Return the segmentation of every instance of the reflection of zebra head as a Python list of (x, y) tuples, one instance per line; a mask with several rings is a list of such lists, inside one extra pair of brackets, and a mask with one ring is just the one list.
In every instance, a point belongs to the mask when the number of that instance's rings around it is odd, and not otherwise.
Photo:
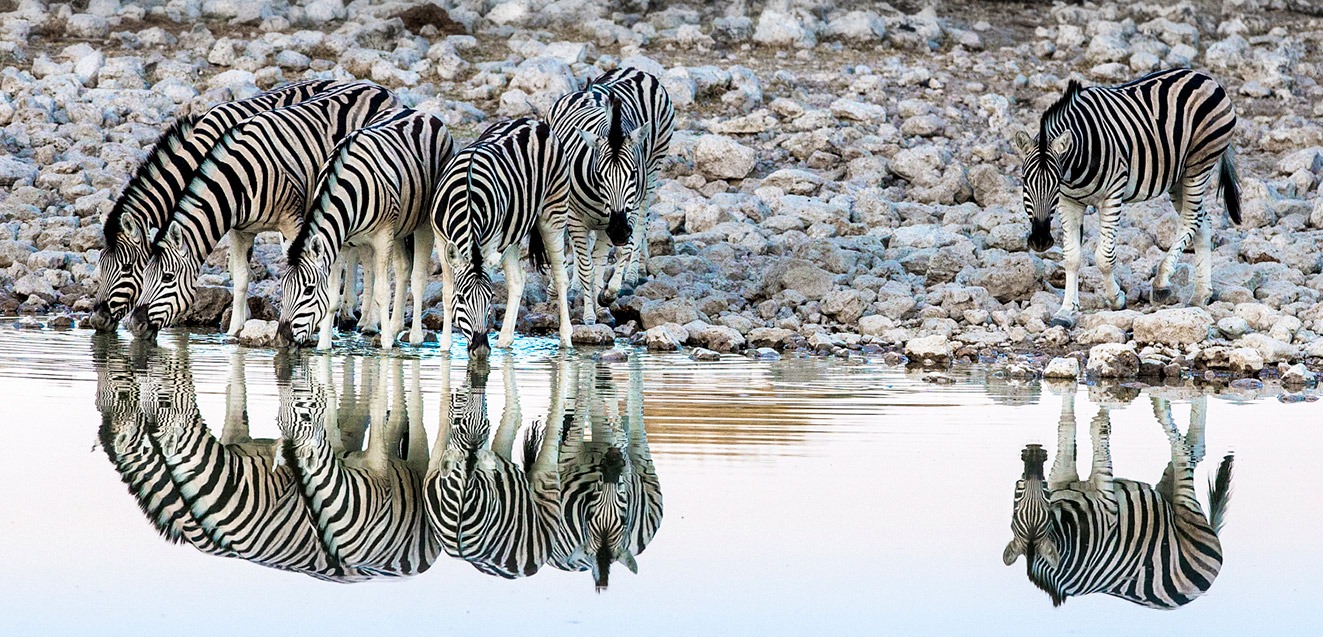
[(1026, 213), (1030, 218), (1032, 226), (1029, 242), (1030, 249), (1041, 251), (1049, 249), (1053, 243), (1050, 227), (1051, 219), (1058, 209), (1063, 167), (1066, 157), (1073, 147), (1073, 137), (1071, 131), (1066, 130), (1049, 139), (1049, 132), (1078, 97), (1082, 86), (1077, 82), (1071, 81), (1063, 97), (1044, 113), (1040, 122), (1040, 132), (1036, 139), (1019, 130), (1014, 139), (1022, 160), (1023, 199)]
[(328, 282), (332, 261), (326, 241), (320, 234), (306, 235), (301, 232), (290, 248), (287, 269), (281, 280), (282, 298), (279, 333), (281, 345), (292, 345), (310, 336), (328, 312), (331, 300)]
[(637, 125), (629, 132), (625, 131), (624, 114), (620, 99), (614, 95), (609, 97), (607, 109), (609, 121), (608, 134), (605, 138), (587, 130), (579, 130), (579, 134), (585, 144), (592, 150), (597, 178), (602, 189), (600, 193), (604, 198), (608, 215), (607, 235), (613, 245), (622, 246), (629, 242), (632, 234), (631, 218), (634, 211), (639, 209), (647, 184), (647, 126)]
[(142, 294), (133, 313), (133, 330), (136, 337), (151, 338), (162, 328), (171, 324), (191, 305), (196, 292), (195, 283), (202, 263), (186, 244), (185, 236), (182, 226), (177, 223), (168, 223), (160, 233), (153, 247), (153, 253), (143, 273)]
[(1010, 565), (1021, 555), (1025, 555), (1027, 563), (1032, 564), (1036, 555), (1041, 555), (1051, 566), (1056, 566), (1059, 558), (1055, 541), (1049, 532), (1049, 508), (1047, 484), (1043, 470), (1047, 455), (1041, 445), (1031, 444), (1026, 446), (1021, 455), (1024, 465), (1022, 477), (1016, 481), (1012, 522), (1013, 538), (1006, 548), (1003, 557), (1006, 564)]

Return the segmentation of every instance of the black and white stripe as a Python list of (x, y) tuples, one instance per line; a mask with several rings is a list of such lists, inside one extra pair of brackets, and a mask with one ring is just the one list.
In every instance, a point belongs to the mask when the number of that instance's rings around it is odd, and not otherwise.
[(561, 345), (569, 347), (571, 330), (565, 293), (567, 285), (564, 252), (564, 234), (569, 180), (560, 144), (547, 124), (526, 118), (489, 126), (474, 143), (458, 152), (446, 168), (431, 211), (432, 226), (441, 252), (445, 320), (440, 344), (443, 351), (450, 349), (452, 329), (457, 326), (467, 337), (469, 354), (479, 357), (487, 356), (487, 317), (493, 290), (484, 267), (500, 262), (504, 270), (508, 292), (506, 315), (496, 346), (507, 347), (513, 342), (515, 323), (526, 277), (519, 263), (520, 243), (528, 236), (530, 259), (536, 267), (549, 263), (559, 304)]
[(237, 123), (255, 114), (301, 102), (333, 88), (338, 83), (326, 80), (309, 80), (288, 84), (248, 99), (216, 105), (200, 115), (182, 117), (173, 122), (159, 138), (123, 191), (105, 220), (103, 229), (105, 245), (97, 261), (98, 290), (89, 323), (101, 331), (111, 330), (129, 311), (138, 298), (141, 274), (150, 255), (150, 230), (163, 226), (175, 204), (207, 153), (224, 134)]
[[(413, 322), (409, 340), (414, 345), (422, 344), (422, 293), (429, 272), (434, 234), (426, 218), (444, 167), (453, 154), (453, 141), (443, 122), (435, 116), (404, 108), (392, 117), (350, 134), (338, 145), (321, 172), (304, 223), (288, 252), (287, 269), (282, 279), (281, 344), (289, 345), (320, 328), (318, 348), (330, 348), (334, 316), (338, 307), (344, 246), (364, 246), (374, 255), (374, 301), (381, 316), (381, 346), (390, 348), (402, 323), (407, 260), (413, 264), (408, 277), (413, 293)], [(396, 276), (395, 309), (389, 312), (387, 305), (390, 293), (388, 264), (393, 262)], [(403, 243), (412, 237), (413, 259), (404, 259)]]
[(1211, 228), (1203, 203), (1215, 168), (1219, 171), (1218, 185), (1232, 222), (1239, 222), (1239, 190), (1230, 144), (1237, 120), (1230, 98), (1217, 82), (1201, 72), (1181, 69), (1158, 72), (1117, 87), (1082, 87), (1072, 80), (1062, 98), (1042, 115), (1036, 140), (1023, 131), (1014, 137), (1023, 161), (1024, 203), (1032, 224), (1029, 246), (1042, 251), (1051, 247), (1050, 217), (1060, 208), (1067, 282), (1063, 303), (1052, 324), (1073, 327), (1078, 309), (1078, 275), (1081, 259), (1082, 225), (1085, 206), (1093, 205), (1099, 211), (1100, 229), (1095, 261), (1102, 272), (1106, 302), (1114, 309), (1122, 309), (1127, 301), (1113, 274), (1117, 228), (1122, 203), (1145, 201), (1169, 192), (1182, 218), (1182, 229), (1155, 274), (1151, 298), (1158, 303), (1171, 299), (1170, 276), (1180, 254), (1193, 243), (1195, 250), (1195, 287), (1191, 304), (1204, 305), (1211, 297)]
[(318, 172), (335, 146), (346, 135), (399, 108), (399, 101), (390, 91), (368, 83), (352, 83), (294, 105), (256, 115), (230, 129), (208, 153), (162, 229), (158, 231), (152, 245), (152, 255), (143, 274), (143, 290), (133, 315), (134, 333), (143, 338), (174, 322), (192, 304), (197, 276), (203, 261), (227, 233), (230, 237), (229, 259), (235, 295), (228, 333), (237, 334), (247, 315), (248, 261), (254, 237), (261, 231), (278, 230), (291, 239), (298, 233)]
[[(584, 292), (584, 324), (595, 324), (599, 290), (603, 294), (602, 303), (610, 303), (624, 286), (636, 284), (640, 261), (647, 258), (646, 213), (649, 198), (655, 188), (659, 163), (668, 150), (674, 127), (674, 111), (669, 95), (654, 76), (630, 67), (608, 72), (592, 81), (585, 89), (562, 96), (553, 106), (547, 118), (564, 146), (571, 173), (569, 232), (574, 251), (577, 286)], [(607, 256), (611, 244), (617, 246), (616, 268), (610, 282), (602, 289)]]

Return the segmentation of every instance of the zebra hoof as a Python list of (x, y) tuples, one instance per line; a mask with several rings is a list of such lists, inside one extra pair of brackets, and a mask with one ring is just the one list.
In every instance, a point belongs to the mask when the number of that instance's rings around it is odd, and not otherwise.
[(1068, 330), (1074, 327), (1075, 323), (1074, 319), (1064, 317), (1054, 316), (1049, 323), (1049, 327), (1062, 327)]
[(1172, 302), (1175, 296), (1173, 289), (1170, 287), (1153, 287), (1151, 294), (1151, 301), (1153, 305), (1166, 305)]

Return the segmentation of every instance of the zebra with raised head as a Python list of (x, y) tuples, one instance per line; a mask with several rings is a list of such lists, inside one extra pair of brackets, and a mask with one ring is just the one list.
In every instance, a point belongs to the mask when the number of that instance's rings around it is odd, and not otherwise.
[(368, 83), (352, 83), (294, 105), (256, 115), (230, 129), (208, 153), (152, 244), (152, 255), (142, 275), (143, 290), (133, 314), (133, 332), (147, 339), (179, 317), (191, 305), (201, 264), (226, 234), (230, 235), (229, 263), (234, 285), (234, 300), (228, 332), (236, 335), (246, 321), (249, 274), (248, 261), (255, 236), (261, 231), (278, 230), (288, 238), (297, 235), (318, 173), (336, 143), (350, 133), (398, 110), (400, 101), (390, 91)]
[(1113, 477), (1109, 444), (1110, 424), (1108, 408), (1102, 406), (1092, 422), (1093, 464), (1089, 480), (1080, 481), (1075, 466), (1074, 389), (1064, 397), (1058, 433), (1058, 451), (1050, 473), (1045, 480), (1042, 469), (1048, 453), (1039, 445), (1029, 444), (1021, 454), (1025, 470), (1016, 485), (1011, 528), (1014, 535), (1002, 557), (1008, 566), (1024, 555), (1030, 581), (1049, 594), (1055, 606), (1063, 603), (1068, 597), (1100, 592), (1142, 605), (1163, 609), (1181, 607), (1207, 591), (1220, 571), (1223, 557), (1219, 536), (1229, 501), (1233, 456), (1225, 456), (1210, 486), (1209, 516), (1204, 515), (1194, 491), (1194, 470), (1203, 452), (1203, 397), (1192, 408), (1189, 431), (1182, 437), (1171, 417), (1169, 402), (1152, 397), (1154, 411), (1171, 444), (1171, 460), (1157, 486)]
[[(549, 112), (547, 119), (562, 142), (571, 170), (569, 233), (574, 252), (577, 285), (583, 293), (584, 324), (595, 324), (597, 303), (609, 304), (624, 286), (636, 284), (640, 262), (646, 258), (647, 203), (655, 187), (660, 162), (668, 150), (674, 127), (674, 110), (668, 94), (656, 78), (635, 68), (613, 70), (593, 80), (585, 89), (560, 97)], [(616, 268), (607, 286), (602, 287), (607, 255), (612, 244), (617, 247)]]
[[(619, 563), (637, 574), (636, 556), (644, 551), (658, 530), (662, 519), (662, 493), (647, 442), (643, 414), (641, 362), (635, 356), (630, 363), (624, 415), (620, 414), (618, 398), (613, 391), (610, 370), (605, 368), (593, 379), (594, 364), (583, 364), (580, 370), (572, 414), (567, 414), (560, 442), (561, 506), (562, 525), (556, 551), (549, 562), (556, 568), (571, 571), (591, 571), (598, 592), (608, 588), (611, 563)], [(591, 431), (591, 441), (584, 441), (585, 431)]]
[(1073, 327), (1078, 313), (1083, 214), (1089, 204), (1098, 210), (1101, 223), (1095, 261), (1102, 274), (1104, 299), (1113, 310), (1125, 307), (1126, 298), (1113, 273), (1121, 204), (1149, 200), (1168, 192), (1181, 216), (1182, 228), (1158, 268), (1152, 284), (1152, 300), (1158, 304), (1172, 299), (1170, 276), (1182, 251), (1194, 243), (1195, 286), (1191, 304), (1204, 305), (1211, 299), (1211, 228), (1204, 200), (1215, 170), (1219, 173), (1217, 184), (1232, 222), (1240, 222), (1240, 195), (1230, 142), (1238, 119), (1227, 92), (1210, 77), (1197, 71), (1181, 69), (1158, 72), (1116, 87), (1083, 87), (1072, 79), (1062, 97), (1041, 116), (1036, 139), (1021, 130), (1014, 139), (1022, 159), (1024, 207), (1031, 220), (1030, 249), (1042, 251), (1052, 247), (1051, 218), (1060, 209), (1066, 282), (1063, 302), (1051, 324)]
[(549, 264), (559, 307), (561, 346), (570, 347), (571, 329), (566, 295), (567, 281), (564, 253), (564, 237), (568, 192), (568, 177), (562, 148), (547, 123), (522, 118), (488, 127), (475, 142), (457, 153), (445, 170), (431, 213), (432, 225), (441, 254), (444, 322), (440, 345), (442, 351), (449, 351), (454, 326), (467, 336), (470, 356), (485, 357), (489, 352), (487, 325), (492, 289), (485, 267), (501, 262), (508, 292), (505, 319), (496, 346), (510, 347), (526, 278), (519, 262), (521, 241), (528, 236), (529, 258), (540, 270)]
[(164, 225), (173, 207), (207, 153), (230, 127), (252, 115), (304, 101), (334, 87), (336, 83), (328, 80), (310, 80), (288, 84), (247, 99), (216, 105), (199, 115), (177, 118), (158, 139), (125, 187), (103, 223), (104, 247), (97, 261), (98, 290), (89, 323), (99, 331), (113, 330), (120, 319), (126, 315), (138, 298), (141, 274), (150, 255), (151, 230)]
[(511, 360), (507, 357), (503, 377), (505, 403), (499, 428), (492, 435), (486, 404), (487, 363), (482, 360), (471, 360), (467, 371), (468, 381), (464, 389), (450, 396), (448, 362), (443, 362), (443, 404), (441, 425), (434, 447), (426, 488), (427, 510), (431, 526), (446, 554), (466, 560), (483, 573), (512, 579), (534, 574), (548, 560), (557, 542), (559, 515), (558, 437), (555, 430), (563, 409), (565, 373), (555, 374), (550, 412), (544, 425), (535, 421), (522, 435), (520, 463), (514, 453), (522, 416)]
[[(400, 244), (411, 237), (413, 245), (412, 270), (409, 276), (413, 298), (413, 320), (408, 342), (414, 345), (422, 344), (422, 296), (430, 266), (434, 233), (426, 218), (436, 186), (453, 152), (453, 141), (443, 122), (434, 116), (405, 108), (390, 118), (350, 134), (337, 147), (321, 172), (302, 227), (289, 248), (286, 272), (281, 281), (283, 295), (278, 344), (287, 347), (319, 328), (318, 349), (329, 348), (339, 296), (342, 249), (348, 246), (369, 246), (374, 256), (375, 300), (381, 320), (381, 347), (390, 349), (402, 320), (406, 272)], [(394, 261), (396, 306), (393, 313), (387, 310), (389, 291), (387, 266)]]

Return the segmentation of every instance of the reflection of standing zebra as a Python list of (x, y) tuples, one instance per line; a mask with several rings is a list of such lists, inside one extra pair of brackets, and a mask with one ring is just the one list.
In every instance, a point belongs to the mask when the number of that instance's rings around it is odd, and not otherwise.
[(105, 246), (97, 261), (98, 290), (89, 323), (101, 331), (112, 330), (137, 300), (141, 274), (149, 258), (150, 230), (164, 226), (173, 207), (205, 156), (226, 131), (240, 121), (257, 113), (301, 102), (332, 87), (334, 82), (323, 80), (310, 80), (288, 84), (248, 99), (216, 105), (201, 115), (179, 118), (162, 134), (125, 188), (106, 219), (104, 227)]
[[(583, 90), (562, 96), (552, 107), (548, 119), (564, 147), (571, 172), (569, 232), (574, 251), (577, 285), (583, 292), (584, 324), (596, 323), (597, 292), (603, 293), (602, 303), (609, 303), (625, 284), (632, 286), (637, 280), (640, 261), (646, 259), (646, 205), (655, 185), (659, 163), (668, 150), (673, 128), (674, 112), (669, 96), (655, 77), (634, 68), (613, 70), (596, 79)], [(618, 248), (615, 271), (606, 289), (602, 289), (607, 253), (612, 243)]]
[(565, 294), (567, 285), (564, 254), (564, 235), (568, 181), (564, 156), (558, 141), (546, 124), (526, 118), (489, 126), (474, 143), (460, 151), (448, 165), (437, 192), (431, 213), (432, 223), (441, 252), (444, 322), (440, 345), (443, 351), (450, 349), (452, 328), (456, 326), (467, 335), (470, 355), (484, 358), (489, 350), (486, 332), (492, 289), (484, 267), (499, 260), (503, 265), (508, 293), (505, 321), (496, 345), (507, 348), (512, 342), (525, 279), (519, 260), (520, 242), (528, 235), (530, 260), (539, 268), (549, 263), (559, 303), (561, 346), (570, 346), (571, 327)]
[[(573, 414), (561, 441), (561, 502), (562, 528), (556, 553), (550, 561), (558, 569), (574, 571), (591, 570), (598, 591), (608, 587), (610, 563), (619, 561), (632, 572), (637, 572), (636, 555), (642, 553), (659, 528), (662, 515), (662, 495), (647, 443), (643, 419), (641, 363), (636, 358), (631, 362), (624, 418), (618, 414), (618, 400), (612, 391), (602, 395), (593, 380), (593, 364), (584, 364), (580, 371)], [(609, 371), (604, 370), (598, 380), (610, 387)], [(585, 425), (590, 425), (591, 442), (584, 442)]]
[[(505, 404), (499, 429), (491, 436), (486, 404), (487, 367), (485, 361), (470, 362), (468, 386), (451, 400), (447, 380), (442, 392), (449, 404), (443, 406), (441, 427), (436, 440), (426, 490), (428, 515), (433, 529), (447, 554), (466, 560), (484, 573), (510, 578), (532, 575), (545, 563), (552, 552), (558, 519), (559, 481), (557, 471), (557, 439), (555, 425), (561, 418), (564, 395), (562, 388), (565, 373), (558, 372), (546, 425), (536, 423), (523, 435), (521, 464), (514, 461), (514, 445), (521, 415), (511, 359), (507, 358), (504, 372)], [(449, 378), (448, 364), (443, 367), (443, 379)]]
[(1078, 288), (1084, 207), (1095, 205), (1101, 218), (1096, 263), (1102, 274), (1105, 299), (1113, 309), (1122, 309), (1127, 301), (1113, 274), (1117, 231), (1122, 203), (1145, 201), (1169, 192), (1182, 218), (1182, 228), (1157, 270), (1151, 295), (1156, 303), (1171, 298), (1170, 277), (1179, 255), (1193, 242), (1195, 250), (1195, 287), (1192, 304), (1207, 304), (1211, 295), (1211, 229), (1203, 201), (1215, 168), (1219, 170), (1219, 186), (1232, 221), (1239, 223), (1239, 191), (1229, 143), (1238, 119), (1226, 91), (1207, 75), (1186, 69), (1160, 71), (1121, 86), (1084, 88), (1072, 80), (1062, 98), (1042, 115), (1036, 141), (1023, 131), (1014, 137), (1023, 161), (1024, 204), (1033, 224), (1028, 246), (1037, 251), (1052, 247), (1051, 217), (1060, 205), (1067, 287), (1062, 305), (1052, 321), (1054, 325), (1074, 326), (1078, 306)]
[(278, 230), (291, 239), (298, 233), (317, 174), (335, 144), (345, 136), (400, 106), (393, 93), (371, 84), (355, 82), (294, 105), (256, 115), (230, 129), (209, 152), (153, 243), (152, 255), (142, 275), (143, 292), (133, 313), (134, 333), (147, 338), (179, 317), (192, 304), (196, 281), (202, 262), (227, 233), (230, 237), (229, 264), (235, 290), (228, 333), (237, 334), (246, 320), (249, 273), (248, 261), (255, 236), (261, 231)]
[(1223, 558), (1218, 533), (1223, 523), (1230, 494), (1232, 456), (1225, 457), (1210, 488), (1210, 516), (1203, 515), (1194, 490), (1194, 469), (1202, 454), (1204, 405), (1196, 401), (1187, 435), (1182, 436), (1170, 416), (1170, 406), (1164, 399), (1152, 398), (1154, 411), (1171, 441), (1172, 459), (1157, 486), (1113, 477), (1109, 445), (1110, 423), (1107, 407), (1101, 408), (1092, 423), (1093, 465), (1089, 480), (1080, 482), (1075, 466), (1074, 391), (1064, 397), (1059, 429), (1058, 451), (1049, 477), (1044, 481), (1043, 466), (1047, 454), (1040, 445), (1028, 445), (1022, 453), (1024, 473), (1016, 485), (1012, 529), (1014, 536), (1002, 555), (1007, 566), (1024, 554), (1029, 579), (1060, 605), (1067, 597), (1100, 592), (1150, 607), (1169, 609), (1185, 605), (1208, 590), (1219, 572)]

